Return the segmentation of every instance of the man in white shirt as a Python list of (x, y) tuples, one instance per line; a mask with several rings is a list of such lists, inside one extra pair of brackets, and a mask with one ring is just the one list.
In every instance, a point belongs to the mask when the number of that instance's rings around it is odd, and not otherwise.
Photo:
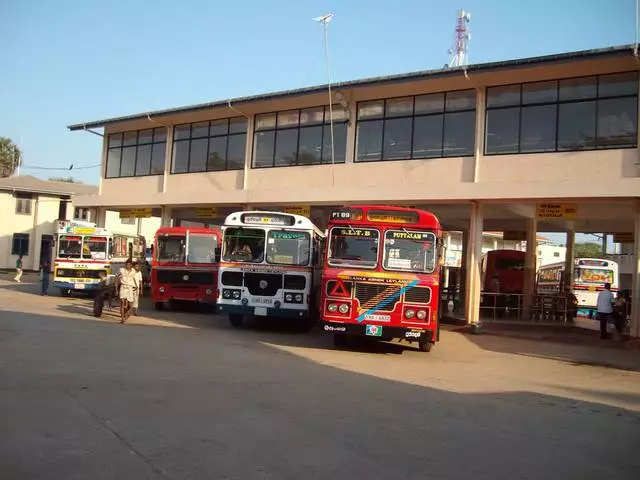
[(138, 315), (139, 299), (143, 292), (143, 276), (138, 262), (134, 260), (133, 264), (133, 268), (135, 272), (135, 276), (137, 292), (132, 303), (133, 313), (136, 317)]
[(138, 295), (136, 272), (133, 268), (131, 259), (127, 259), (125, 263), (125, 267), (120, 269), (120, 272), (118, 276), (119, 290), (121, 323), (125, 323), (131, 312), (131, 308), (136, 296)]
[(600, 322), (600, 333), (601, 339), (608, 339), (607, 329), (607, 325), (612, 317), (614, 297), (610, 290), (611, 286), (611, 283), (605, 283), (604, 289), (598, 293), (597, 300), (597, 317)]

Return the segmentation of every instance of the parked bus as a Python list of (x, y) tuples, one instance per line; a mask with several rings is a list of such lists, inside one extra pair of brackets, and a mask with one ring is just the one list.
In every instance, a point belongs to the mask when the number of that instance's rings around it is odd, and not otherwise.
[[(588, 310), (591, 317), (595, 313), (598, 292), (604, 289), (604, 283), (610, 283), (612, 292), (617, 292), (619, 285), (618, 263), (609, 260), (589, 258), (578, 258), (574, 260), (573, 283), (572, 289), (578, 301), (578, 308)], [(537, 293), (545, 295), (556, 295), (561, 293), (565, 280), (565, 262), (559, 262), (540, 267), (537, 273)]]
[[(56, 256), (54, 264), (53, 286), (60, 289), (61, 296), (68, 296), (73, 292), (92, 291), (99, 287), (101, 273), (113, 278), (124, 265), (127, 258), (144, 262), (145, 240), (143, 236), (114, 233), (104, 228), (98, 227), (94, 223), (75, 221), (58, 221), (56, 245)], [(148, 276), (148, 272), (143, 269), (143, 277)]]
[(164, 308), (165, 304), (173, 300), (187, 300), (206, 303), (215, 303), (220, 256), (221, 232), (217, 229), (194, 227), (162, 227), (156, 232), (153, 251), (151, 280), (152, 290), (152, 299), (156, 309), (160, 310)]
[(321, 317), (324, 331), (332, 333), (336, 346), (345, 345), (348, 335), (366, 336), (384, 340), (399, 338), (417, 342), (421, 351), (430, 351), (439, 336), (439, 296), (441, 228), (436, 216), (426, 211), (410, 208), (362, 205), (345, 207), (331, 213), (328, 228), (328, 238), (322, 286)]
[(522, 251), (512, 250), (493, 250), (484, 254), (482, 258), (481, 270), (483, 291), (487, 292), (491, 292), (491, 282), (496, 276), (500, 286), (500, 293), (511, 294), (519, 294), (523, 293), (525, 260), (526, 253)]
[(219, 279), (217, 308), (219, 312), (228, 314), (231, 325), (236, 327), (241, 326), (246, 315), (298, 318), (309, 325), (315, 314), (320, 276), (319, 259), (325, 236), (307, 217), (286, 213), (258, 211), (240, 211), (228, 215), (223, 226), (223, 243)]

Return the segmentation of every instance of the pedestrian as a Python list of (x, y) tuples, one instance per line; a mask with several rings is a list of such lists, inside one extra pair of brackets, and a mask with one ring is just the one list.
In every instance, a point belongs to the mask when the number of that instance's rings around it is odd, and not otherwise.
[(614, 302), (612, 314), (613, 318), (617, 333), (622, 336), (626, 332), (627, 316), (627, 305), (626, 292), (619, 292)]
[(23, 256), (21, 253), (16, 261), (16, 275), (14, 279), (17, 283), (21, 283), (21, 278), (23, 274)]
[(131, 259), (127, 259), (125, 263), (125, 267), (120, 269), (118, 277), (120, 304), (120, 314), (121, 318), (120, 323), (125, 323), (131, 313), (131, 309), (137, 293), (136, 283), (137, 283), (135, 270), (133, 268)]
[(607, 327), (612, 317), (614, 297), (610, 290), (611, 284), (605, 282), (604, 289), (598, 293), (597, 300), (597, 317), (600, 322), (600, 333), (601, 339), (608, 339)]
[(49, 286), (50, 271), (51, 267), (49, 259), (45, 256), (42, 261), (40, 266), (41, 274), (41, 296), (47, 295), (47, 291)]
[(138, 317), (139, 300), (142, 295), (143, 291), (143, 277), (142, 273), (140, 269), (140, 265), (138, 261), (133, 261), (133, 268), (135, 272), (135, 276), (137, 288), (137, 290), (132, 306), (134, 315)]

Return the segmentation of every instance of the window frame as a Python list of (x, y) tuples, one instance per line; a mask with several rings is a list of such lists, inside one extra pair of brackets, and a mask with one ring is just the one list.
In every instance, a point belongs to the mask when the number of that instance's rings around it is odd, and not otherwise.
[[(493, 85), (486, 88), (485, 103), (484, 135), (483, 156), (515, 155), (526, 154), (527, 155), (601, 150), (624, 149), (631, 149), (638, 148), (637, 136), (640, 119), (636, 115), (636, 140), (634, 144), (625, 146), (617, 145), (609, 145), (600, 142), (598, 134), (598, 114), (600, 101), (605, 101), (613, 99), (635, 99), (637, 112), (639, 102), (640, 74), (634, 70), (595, 75), (561, 78), (509, 84)], [(593, 145), (585, 145), (580, 148), (559, 148), (560, 115), (561, 105), (586, 103), (587, 102), (595, 102), (594, 117), (595, 124)], [(555, 129), (554, 148), (546, 150), (522, 151), (522, 120), (524, 108), (541, 107), (542, 106), (555, 106)], [(487, 152), (487, 137), (490, 111), (512, 109), (518, 109), (518, 143), (516, 151), (506, 152)], [(600, 95), (601, 81), (609, 77), (628, 75), (636, 74), (636, 89), (634, 93), (624, 93), (617, 95)], [(582, 80), (595, 79), (595, 93), (591, 97), (560, 99), (562, 81)], [(523, 92), (524, 86), (540, 84), (555, 82), (555, 100), (536, 101), (523, 103)], [(491, 90), (506, 87), (519, 87), (519, 102), (495, 106), (488, 106), (489, 92)]]
[[(162, 156), (163, 160), (163, 167), (166, 163), (166, 148), (168, 140), (168, 132), (167, 128), (157, 127), (150, 128), (124, 131), (111, 133), (106, 136), (107, 149), (103, 173), (103, 179), (131, 178), (164, 175), (164, 166), (161, 172), (152, 173), (152, 169), (154, 162), (154, 146), (164, 144)], [(122, 164), (124, 148), (130, 148), (135, 146), (135, 155), (132, 175), (122, 175)], [(140, 147), (145, 147), (150, 146), (149, 168), (147, 173), (137, 173), (138, 167), (138, 151)], [(109, 175), (109, 157), (111, 151), (119, 151), (119, 157), (118, 175)], [(136, 137), (135, 143), (128, 145), (124, 144), (125, 135), (135, 133)], [(140, 142), (140, 132), (143, 132), (151, 130), (151, 137), (150, 141), (144, 140)], [(115, 141), (119, 135), (119, 144), (111, 146), (110, 143), (113, 137)], [(156, 140), (157, 134), (164, 138)]]
[[(252, 143), (252, 156), (250, 165), (252, 169), (285, 168), (291, 167), (329, 165), (333, 163), (338, 164), (342, 164), (346, 163), (349, 119), (349, 110), (337, 104), (332, 106), (332, 110), (341, 109), (345, 111), (345, 115), (343, 119), (330, 121), (329, 114), (329, 105), (318, 105), (301, 108), (262, 112), (254, 115), (254, 125)], [(299, 158), (301, 130), (311, 127), (322, 127), (322, 132), (320, 142), (320, 162), (316, 163), (301, 163)], [(276, 157), (278, 138), (278, 132), (292, 130), (297, 131), (296, 148), (296, 163), (287, 165), (276, 165)], [(345, 152), (344, 159), (331, 161), (330, 154), (328, 162), (324, 160), (326, 146), (331, 147), (330, 139), (331, 131), (331, 122), (335, 128), (337, 124), (346, 127)], [(256, 134), (266, 132), (273, 132), (273, 137), (272, 160), (271, 165), (255, 166), (256, 140)], [(322, 121), (301, 124), (300, 119), (303, 111), (317, 109), (323, 108), (323, 116)], [(291, 112), (297, 112), (298, 120), (295, 124), (286, 125), (282, 126), (278, 125), (278, 114), (290, 113)], [(275, 115), (275, 120), (274, 125), (266, 128), (257, 128), (257, 121), (260, 116)], [(329, 138), (328, 144), (325, 145), (327, 135)], [(335, 149), (335, 131), (334, 133), (334, 151)]]
[[(13, 233), (12, 236), (11, 251), (11, 255), (18, 256), (22, 255), (24, 257), (29, 256), (30, 238), (30, 234), (26, 233)], [(26, 250), (22, 249), (18, 251), (14, 248), (16, 245), (16, 241), (20, 241), (21, 247), (26, 240)]]
[[(419, 94), (384, 98), (370, 99), (357, 102), (356, 107), (356, 120), (355, 125), (356, 131), (353, 155), (353, 162), (363, 164), (381, 162), (388, 162), (418, 160), (427, 160), (439, 158), (471, 157), (475, 156), (475, 127), (476, 123), (474, 120), (474, 132), (473, 136), (474, 146), (469, 153), (464, 155), (452, 154), (446, 154), (445, 141), (447, 132), (446, 121), (448, 114), (455, 114), (473, 112), (475, 120), (477, 113), (478, 96), (474, 88), (441, 92), (427, 92)], [(437, 117), (441, 116), (440, 149), (440, 154), (430, 156), (414, 155), (415, 137), (415, 127), (416, 119), (430, 117)], [(411, 118), (411, 130), (409, 150), (408, 158), (385, 159), (384, 154), (386, 131), (386, 121)], [(358, 160), (358, 128), (361, 123), (372, 123), (374, 122), (382, 122), (382, 130), (380, 159), (374, 160)], [(442, 95), (442, 107), (438, 110), (416, 113), (416, 98), (430, 95)], [(460, 92), (473, 92), (474, 101), (472, 107), (466, 108), (455, 108), (447, 107), (447, 96), (462, 93)], [(404, 98), (412, 98), (412, 104), (411, 113), (397, 114), (389, 114), (387, 106), (388, 102)], [(361, 118), (360, 113), (360, 104), (382, 102), (382, 114)]]
[[(16, 215), (20, 215), (31, 216), (33, 213), (33, 201), (34, 199), (32, 195), (18, 193), (14, 195), (15, 203), (15, 208), (14, 210)], [(27, 206), (27, 208), (19, 208), (22, 206)]]
[[(169, 171), (169, 175), (175, 175), (231, 171), (242, 171), (246, 162), (247, 151), (246, 146), (246, 138), (249, 132), (248, 120), (244, 117), (237, 116), (224, 118), (207, 120), (173, 125), (172, 130), (173, 134), (170, 157), (171, 157), (171, 163)], [(209, 165), (210, 145), (213, 138), (225, 138), (225, 154), (224, 169), (210, 169)], [(242, 167), (238, 168), (228, 168), (229, 162), (228, 158), (230, 138), (240, 136), (245, 137)], [(192, 142), (195, 140), (207, 140), (207, 149), (205, 159), (205, 170), (190, 171), (191, 163), (191, 156)], [(183, 143), (187, 145), (187, 158), (186, 171), (175, 172), (175, 154), (177, 143)], [(202, 124), (207, 122), (207, 135), (203, 135), (193, 136), (193, 126), (196, 124)], [(219, 124), (226, 121), (226, 133), (218, 133), (212, 134), (212, 124)], [(175, 134), (178, 127), (189, 127), (189, 137), (177, 138)], [(231, 123), (244, 123), (245, 126), (244, 131), (236, 132), (231, 132)], [(244, 122), (233, 122), (241, 119)]]

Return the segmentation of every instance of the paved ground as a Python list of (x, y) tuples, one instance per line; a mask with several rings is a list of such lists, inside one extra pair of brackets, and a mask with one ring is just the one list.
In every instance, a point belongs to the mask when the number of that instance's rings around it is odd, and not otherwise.
[(351, 351), (334, 351), (328, 338), (316, 332), (302, 334), (283, 328), (256, 327), (233, 331), (223, 318), (209, 313), (151, 312), (122, 327), (111, 315), (99, 320), (89, 316), (88, 299), (36, 296), (36, 285), (16, 285), (0, 278), (0, 473), (1, 478), (120, 479), (168, 478), (173, 479), (428, 479), (571, 479), (636, 478), (640, 468), (640, 356), (637, 352), (487, 336), (471, 336), (445, 331), (441, 342), (429, 355), (399, 344), (362, 345)]

